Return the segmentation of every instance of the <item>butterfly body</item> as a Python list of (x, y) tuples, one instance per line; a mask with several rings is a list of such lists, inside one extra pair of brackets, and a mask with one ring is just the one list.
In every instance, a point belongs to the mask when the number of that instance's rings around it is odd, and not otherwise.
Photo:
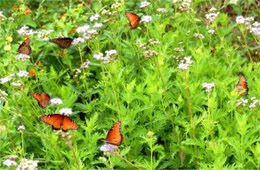
[(242, 96), (248, 95), (249, 88), (248, 87), (246, 79), (244, 75), (240, 75), (240, 76), (239, 80), (236, 86), (236, 88), (237, 92), (241, 93), (241, 97)]
[(74, 122), (73, 123), (72, 119), (67, 116), (59, 114), (52, 114), (50, 115), (45, 115), (40, 117), (40, 120), (52, 126), (53, 129), (56, 130), (62, 129), (65, 133), (66, 132), (69, 130), (76, 130), (78, 129), (78, 125)]
[(135, 29), (139, 26), (140, 18), (137, 14), (130, 12), (126, 12), (125, 14), (129, 22), (131, 29)]
[(73, 40), (72, 38), (68, 38), (64, 37), (66, 38), (58, 38), (50, 40), (52, 42), (56, 44), (61, 48), (65, 49), (70, 47)]
[(32, 50), (31, 51), (30, 42), (30, 38), (29, 37), (19, 46), (18, 51), (19, 53), (23, 54), (30, 55)]
[(123, 141), (123, 137), (120, 130), (121, 122), (122, 121), (118, 121), (118, 123), (117, 121), (109, 131), (107, 135), (105, 140), (103, 141), (106, 143), (118, 146), (121, 145), (122, 141)]
[(50, 100), (50, 96), (46, 93), (42, 93), (40, 94), (36, 93), (32, 93), (32, 96), (37, 100), (40, 107), (45, 108), (48, 106)]

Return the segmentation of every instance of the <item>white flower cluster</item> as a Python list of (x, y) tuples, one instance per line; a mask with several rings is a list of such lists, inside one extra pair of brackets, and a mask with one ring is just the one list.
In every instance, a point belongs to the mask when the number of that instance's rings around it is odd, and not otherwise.
[(248, 99), (246, 99), (242, 98), (238, 100), (236, 105), (237, 107), (240, 106), (246, 106), (248, 103)]
[(87, 61), (82, 63), (80, 67), (82, 69), (87, 69), (89, 67), (90, 61), (88, 59)]
[(141, 2), (139, 7), (142, 8), (146, 7), (146, 6), (150, 5), (150, 2), (149, 2), (145, 0), (146, 1), (143, 1)]
[(194, 33), (194, 37), (202, 39), (206, 38), (205, 37), (203, 34), (199, 33)]
[(62, 100), (63, 99), (57, 98), (53, 98), (50, 100), (50, 104), (53, 106), (57, 105), (61, 105), (63, 103)]
[(31, 170), (36, 170), (38, 166), (38, 162), (39, 162), (38, 160), (34, 160), (22, 159), (20, 163), (16, 169), (17, 170), (28, 170), (26, 169)]
[[(189, 13), (191, 9), (191, 0), (184, 0), (180, 3), (179, 7), (179, 11), (180, 10), (184, 12)], [(177, 0), (175, 3), (178, 2)]]
[(157, 12), (162, 13), (167, 13), (167, 10), (164, 8), (157, 8)]
[(179, 63), (178, 68), (182, 70), (186, 70), (192, 65), (193, 61), (191, 60), (191, 56), (187, 56), (185, 57), (184, 58), (184, 59), (180, 61), (180, 65)]
[(3, 84), (4, 84), (12, 80), (14, 76), (14, 74), (11, 74), (8, 76), (0, 78), (0, 83)]
[(145, 22), (148, 23), (152, 21), (152, 17), (148, 15), (145, 15), (147, 16), (143, 16), (141, 19), (141, 22)]
[(109, 50), (105, 51), (105, 55), (106, 53), (105, 57), (104, 54), (100, 52), (101, 53), (94, 54), (93, 57), (97, 60), (101, 61), (105, 64), (106, 64), (110, 63), (112, 59), (111, 56), (113, 56), (117, 55), (117, 51), (113, 49), (111, 50)]
[(215, 32), (215, 30), (211, 29), (209, 29), (208, 32), (210, 34), (214, 34)]
[(249, 106), (250, 109), (252, 109), (256, 107), (256, 106), (260, 106), (260, 100), (256, 99), (256, 97), (251, 97), (251, 100), (252, 102)]
[(253, 22), (254, 20), (254, 18), (252, 17), (247, 17), (240, 16), (236, 17), (236, 23), (241, 25), (245, 25), (248, 30), (255, 35), (258, 36), (260, 35), (260, 23), (257, 21)]
[(24, 77), (28, 76), (29, 74), (26, 70), (22, 70), (18, 72), (17, 75), (17, 76), (21, 78)]
[(216, 19), (219, 14), (219, 12), (216, 12), (216, 8), (211, 8), (209, 11), (211, 12), (205, 15), (206, 19), (207, 19), (211, 22), (212, 22)]
[(99, 14), (95, 14), (95, 15), (90, 16), (90, 20), (91, 22), (96, 21), (99, 19), (100, 15)]
[(18, 54), (16, 57), (17, 60), (24, 61), (31, 58), (29, 57), (31, 56), (24, 54)]
[(41, 30), (35, 31), (31, 29), (30, 30), (28, 26), (22, 26), (18, 31), (17, 29), (17, 33), (20, 35), (25, 36), (34, 35), (35, 33), (38, 37), (39, 38), (45, 41), (46, 41), (50, 40), (47, 38), (50, 33), (54, 31), (52, 30)]
[(106, 143), (107, 144), (103, 144), (100, 148), (101, 151), (108, 154), (113, 152), (114, 150), (118, 148), (118, 146)]
[(19, 87), (23, 84), (22, 83), (21, 81), (16, 81), (18, 82), (12, 82), (11, 85), (15, 87)]
[(179, 47), (175, 48), (174, 47), (174, 51), (179, 52), (184, 52), (184, 49), (182, 48), (177, 48)]
[(3, 92), (0, 88), (0, 102), (1, 100), (5, 100), (5, 99), (8, 95), (4, 90)]
[(17, 155), (13, 155), (11, 156), (6, 160), (3, 162), (3, 165), (8, 166), (6, 167), (16, 166), (17, 164), (15, 160), (19, 157)]
[(64, 108), (60, 109), (59, 113), (62, 115), (69, 116), (72, 114), (72, 109), (70, 108)]
[(0, 11), (0, 19), (3, 21), (5, 18), (4, 14), (3, 16), (3, 11)]
[(120, 7), (121, 5), (121, 3), (117, 2), (115, 2), (115, 3), (111, 5), (112, 10), (113, 9), (116, 9)]
[(213, 87), (215, 87), (215, 83), (203, 83), (202, 85), (204, 89), (205, 87), (205, 91), (208, 93), (211, 92)]
[(20, 125), (17, 129), (19, 131), (24, 131), (25, 130), (25, 126), (24, 125)]
[(260, 100), (259, 100), (255, 97), (251, 97), (249, 101), (249, 99), (240, 98), (237, 102), (236, 104), (237, 108), (239, 106), (245, 106), (248, 104), (250, 105), (248, 107), (251, 109), (256, 108), (254, 107), (260, 106)]

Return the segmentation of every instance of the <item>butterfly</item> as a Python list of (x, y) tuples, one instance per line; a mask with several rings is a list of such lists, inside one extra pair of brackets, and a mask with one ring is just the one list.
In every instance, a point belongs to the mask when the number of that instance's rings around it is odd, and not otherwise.
[(50, 41), (56, 44), (61, 48), (65, 49), (70, 47), (73, 40), (72, 38), (57, 38), (55, 39), (51, 39)]
[(25, 41), (19, 46), (18, 51), (19, 53), (23, 54), (30, 55), (32, 50), (31, 51), (30, 43), (30, 39), (28, 36)]
[(139, 17), (137, 14), (129, 12), (126, 12), (125, 14), (129, 22), (131, 29), (136, 29), (139, 25), (140, 18)]
[(40, 94), (36, 93), (32, 93), (32, 95), (38, 102), (39, 106), (43, 107), (41, 108), (46, 108), (48, 105), (50, 100), (50, 96), (46, 93), (42, 93)]
[(105, 140), (103, 141), (106, 143), (118, 146), (122, 143), (123, 139), (123, 137), (120, 130), (121, 122), (122, 121), (118, 121), (118, 123), (117, 121), (109, 131), (107, 135)]
[(244, 75), (240, 75), (239, 81), (238, 82), (236, 86), (237, 93), (238, 91), (239, 93), (242, 92), (240, 95), (242, 96), (247, 95), (249, 90), (246, 79)]
[(40, 117), (40, 120), (52, 126), (53, 129), (56, 130), (62, 129), (62, 131), (67, 132), (69, 130), (76, 130), (78, 129), (78, 125), (73, 121), (72, 120), (72, 119), (67, 116), (59, 114), (52, 114), (50, 115), (45, 115)]

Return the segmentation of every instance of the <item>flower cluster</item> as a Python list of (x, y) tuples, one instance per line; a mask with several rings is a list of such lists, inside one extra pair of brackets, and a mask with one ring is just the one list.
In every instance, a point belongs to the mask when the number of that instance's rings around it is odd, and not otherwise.
[(19, 87), (23, 84), (22, 83), (21, 81), (16, 81), (18, 82), (12, 82), (11, 85), (15, 87)]
[(191, 60), (191, 56), (187, 56), (185, 57), (184, 58), (184, 59), (180, 61), (180, 65), (179, 63), (178, 68), (182, 70), (186, 70), (192, 65), (193, 61)]
[(100, 147), (100, 149), (101, 151), (107, 154), (112, 153), (114, 153), (112, 152), (118, 148), (118, 146), (106, 143), (104, 144)]
[(72, 114), (72, 109), (70, 108), (64, 108), (60, 109), (59, 113), (62, 115), (69, 116)]
[(245, 106), (248, 104), (250, 105), (248, 107), (251, 109), (256, 108), (254, 107), (260, 106), (260, 99), (259, 101), (256, 97), (252, 97), (249, 99), (240, 98), (237, 102), (236, 105), (237, 107), (241, 106)]
[(17, 60), (24, 61), (31, 58), (29, 57), (31, 56), (24, 54), (18, 54), (16, 57)]
[(23, 170), (28, 169), (33, 170), (37, 169), (38, 165), (39, 160), (38, 162), (38, 160), (34, 160), (22, 159), (20, 163), (16, 169), (17, 170)]
[(157, 12), (162, 13), (167, 13), (167, 10), (164, 8), (157, 8)]
[(61, 105), (63, 103), (61, 99), (59, 98), (53, 98), (50, 100), (50, 104), (54, 106), (55, 105)]
[(5, 100), (5, 99), (8, 95), (4, 90), (3, 92), (0, 88), (0, 102), (1, 100)]
[(199, 33), (194, 33), (194, 37), (202, 39), (206, 38), (205, 37), (203, 34)]
[(30, 73), (25, 70), (22, 70), (18, 72), (17, 75), (17, 76), (21, 78), (24, 77), (28, 76), (29, 74)]
[(87, 61), (82, 63), (80, 67), (81, 69), (85, 69), (89, 68), (90, 62), (88, 59)]
[(258, 36), (260, 35), (260, 23), (257, 21), (253, 22), (254, 20), (254, 18), (252, 17), (247, 17), (240, 16), (236, 17), (236, 23), (241, 25), (245, 25), (248, 30), (255, 35)]
[(208, 21), (212, 23), (217, 17), (219, 14), (219, 12), (216, 12), (216, 8), (211, 8), (209, 11), (211, 12), (205, 15), (206, 19), (210, 20)]
[(150, 5), (150, 2), (146, 1), (142, 1), (144, 2), (141, 2), (139, 7), (142, 8), (146, 7), (146, 6)]
[(11, 74), (8, 76), (0, 78), (0, 83), (3, 84), (4, 84), (12, 80), (14, 76), (14, 74)]
[(20, 125), (17, 129), (19, 131), (24, 131), (25, 130), (25, 126), (24, 125)]
[(248, 103), (248, 99), (240, 98), (237, 102), (236, 106), (238, 107), (239, 106), (246, 106)]
[(53, 32), (53, 30), (41, 30), (35, 31), (31, 29), (30, 30), (28, 26), (22, 26), (18, 31), (17, 29), (17, 33), (20, 35), (25, 36), (34, 35), (35, 33), (38, 37), (39, 38), (45, 41), (48, 41), (49, 40), (48, 37), (51, 32)]
[(256, 107), (256, 106), (260, 106), (260, 100), (256, 99), (256, 97), (251, 97), (251, 102), (252, 102), (249, 106), (250, 109), (252, 109)]
[(143, 16), (141, 19), (141, 22), (145, 22), (148, 23), (152, 21), (152, 17), (148, 15), (145, 15), (147, 16)]
[(189, 13), (191, 9), (191, 0), (181, 0), (183, 1), (179, 0), (172, 0), (172, 3), (180, 3), (179, 6), (179, 10), (183, 11), (184, 12)]
[(117, 55), (117, 51), (113, 49), (111, 50), (109, 50), (105, 51), (105, 55), (106, 53), (105, 57), (104, 54), (100, 52), (101, 53), (94, 54), (93, 57), (97, 60), (101, 61), (105, 64), (106, 64), (110, 63), (112, 59), (111, 56), (113, 56)]
[(6, 160), (3, 162), (3, 165), (8, 166), (6, 167), (16, 166), (17, 164), (15, 160), (19, 157), (17, 155), (13, 155), (11, 156)]
[(137, 40), (137, 43), (136, 43), (138, 47), (146, 51), (143, 52), (143, 56), (146, 58), (152, 58), (150, 57), (158, 56), (158, 52), (154, 50), (150, 49), (150, 47), (156, 45), (160, 44), (160, 41), (156, 39), (149, 39), (148, 43), (146, 42), (144, 43), (139, 40)]
[(70, 148), (72, 148), (72, 141), (71, 140), (72, 136), (68, 133), (63, 132), (61, 131), (57, 131), (56, 134), (57, 135), (61, 137)]
[(203, 82), (202, 87), (206, 89), (205, 90), (207, 93), (211, 92), (213, 87), (215, 87), (215, 83), (204, 83)]

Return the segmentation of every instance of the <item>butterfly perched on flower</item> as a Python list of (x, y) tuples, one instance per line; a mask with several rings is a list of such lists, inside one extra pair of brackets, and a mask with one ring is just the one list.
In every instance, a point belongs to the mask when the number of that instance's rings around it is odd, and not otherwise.
[(239, 94), (240, 93), (241, 96), (247, 95), (249, 90), (245, 76), (241, 74), (238, 82), (236, 86), (236, 90)]
[(19, 46), (18, 51), (19, 53), (23, 54), (30, 55), (32, 50), (31, 51), (30, 43), (30, 39), (28, 36), (23, 43)]
[(78, 125), (70, 118), (69, 117), (62, 114), (52, 114), (50, 115), (45, 115), (40, 117), (40, 120), (52, 126), (53, 129), (56, 130), (62, 129), (62, 131), (67, 132), (69, 130), (76, 130), (78, 129)]
[(107, 135), (105, 140), (103, 141), (106, 143), (118, 146), (120, 146), (123, 140), (123, 136), (122, 136), (120, 128), (121, 124), (121, 121), (117, 121), (112, 127), (109, 131)]
[(74, 39), (70, 38), (64, 37), (65, 38), (61, 38), (51, 39), (50, 42), (52, 42), (56, 44), (61, 48), (65, 49), (70, 47), (73, 40)]
[(137, 14), (130, 12), (126, 12), (125, 14), (129, 22), (131, 29), (135, 29), (139, 26), (140, 18)]
[(37, 100), (40, 107), (45, 108), (47, 107), (50, 101), (50, 96), (46, 93), (42, 93), (40, 94), (36, 93), (32, 93), (32, 97), (33, 97)]

